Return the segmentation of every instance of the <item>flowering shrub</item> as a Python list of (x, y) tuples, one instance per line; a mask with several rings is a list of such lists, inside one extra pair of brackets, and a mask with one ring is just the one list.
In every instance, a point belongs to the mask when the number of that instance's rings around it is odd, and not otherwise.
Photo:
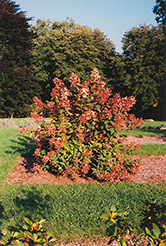
[[(105, 83), (101, 79), (97, 69), (92, 70), (90, 81), (85, 81), (81, 84), (79, 77), (72, 73), (70, 77), (70, 86), (66, 87), (62, 80), (55, 78), (53, 81), (55, 85), (51, 93), (52, 100), (44, 103), (35, 96), (34, 100), (36, 107), (36, 112), (32, 113), (32, 117), (36, 123), (41, 122), (41, 126), (34, 130), (34, 136), (38, 137), (37, 143), (38, 147), (35, 152), (35, 156), (37, 161), (44, 169), (48, 169), (64, 175), (74, 176), (75, 175), (88, 175), (93, 176), (99, 180), (112, 182), (125, 180), (129, 179), (129, 175), (135, 171), (138, 164), (136, 160), (131, 160), (126, 151), (120, 148), (120, 143), (119, 130), (126, 128), (131, 128), (141, 124), (141, 119), (136, 119), (134, 115), (128, 113), (135, 102), (134, 96), (121, 98), (119, 94), (111, 96), (111, 90), (105, 87)], [(49, 121), (43, 118), (49, 115)]]

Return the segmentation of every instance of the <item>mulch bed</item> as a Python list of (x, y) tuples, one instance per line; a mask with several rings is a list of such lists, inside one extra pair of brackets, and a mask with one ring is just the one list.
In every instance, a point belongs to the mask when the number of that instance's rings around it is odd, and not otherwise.
[[(55, 175), (43, 170), (39, 167), (38, 172), (34, 172), (32, 168), (34, 160), (35, 159), (29, 158), (26, 159), (22, 157), (20, 157), (19, 161), (14, 168), (8, 178), (6, 182), (14, 185), (33, 184), (54, 184), (58, 185), (75, 184), (100, 183), (91, 178), (87, 178), (78, 177), (73, 180), (69, 178), (60, 176), (55, 176)], [(136, 183), (166, 183), (166, 155), (162, 156), (156, 156), (136, 156), (141, 162), (140, 166), (138, 170), (137, 174), (131, 177), (131, 182)], [(166, 144), (166, 137), (146, 137), (140, 138), (131, 136), (126, 139), (128, 143), (140, 144), (145, 143), (147, 144), (152, 143), (161, 143)]]

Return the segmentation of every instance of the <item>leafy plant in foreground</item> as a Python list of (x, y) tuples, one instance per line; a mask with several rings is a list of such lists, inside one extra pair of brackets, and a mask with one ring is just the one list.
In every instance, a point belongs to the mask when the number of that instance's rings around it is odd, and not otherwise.
[[(81, 83), (77, 75), (72, 73), (70, 77), (70, 86), (67, 88), (61, 79), (55, 78), (54, 81), (55, 86), (51, 93), (52, 100), (44, 103), (36, 97), (34, 99), (36, 107), (36, 112), (32, 113), (32, 118), (37, 122), (41, 122), (40, 126), (32, 132), (38, 139), (37, 143), (38, 147), (35, 151), (35, 157), (42, 167), (58, 173), (62, 173), (68, 176), (82, 175), (86, 175), (92, 176), (101, 181), (105, 181), (114, 182), (128, 180), (131, 173), (135, 173), (138, 163), (136, 160), (131, 159), (126, 150), (122, 150), (120, 147), (121, 140), (119, 136), (119, 130), (126, 128), (131, 128), (141, 123), (141, 119), (136, 119), (134, 115), (128, 113), (135, 102), (134, 97), (122, 98), (117, 94), (111, 97), (111, 92), (109, 88), (105, 88), (105, 83), (101, 79), (97, 69), (93, 69), (90, 81), (85, 81)], [(44, 115), (49, 116), (49, 121), (45, 121)]]
[(164, 205), (158, 205), (156, 201), (153, 199), (149, 202), (150, 201), (146, 201), (146, 208), (143, 215), (144, 215), (142, 226), (145, 230), (146, 235), (147, 235), (150, 240), (150, 244), (153, 245), (158, 245), (162, 246), (166, 245), (166, 206)]
[(50, 235), (47, 233), (45, 229), (43, 229), (42, 225), (45, 221), (44, 219), (38, 222), (34, 222), (25, 217), (24, 219), (25, 223), (20, 231), (18, 232), (11, 231), (7, 229), (2, 230), (1, 235), (1, 242), (0, 240), (1, 245), (10, 245), (37, 246), (48, 246), (55, 245), (56, 238), (54, 238)]
[(153, 223), (154, 224), (157, 224), (158, 226), (162, 226), (162, 224), (166, 224), (166, 206), (163, 204), (158, 205), (155, 199), (153, 199), (149, 202), (150, 201), (145, 201), (145, 210), (143, 212), (143, 218), (144, 216), (142, 223), (142, 228), (148, 227), (151, 231)]
[(152, 223), (152, 228), (151, 230), (146, 227), (145, 230), (146, 233), (150, 240), (150, 244), (153, 246), (157, 245), (161, 246), (165, 246), (166, 244), (166, 225), (163, 224), (163, 225), (159, 227), (159, 226), (154, 223)]
[(128, 214), (128, 212), (118, 212), (116, 207), (114, 206), (116, 205), (112, 205), (110, 209), (109, 211), (108, 209), (108, 213), (101, 216), (102, 220), (107, 222), (109, 223), (109, 227), (107, 229), (107, 233), (109, 237), (110, 235), (110, 239), (109, 243), (110, 243), (115, 240), (119, 241), (122, 246), (128, 245), (126, 244), (126, 240), (129, 235), (132, 228), (130, 227), (127, 216)]

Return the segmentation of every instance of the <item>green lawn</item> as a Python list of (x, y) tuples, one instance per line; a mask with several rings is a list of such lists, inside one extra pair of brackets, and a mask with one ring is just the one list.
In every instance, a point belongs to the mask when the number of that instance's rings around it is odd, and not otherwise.
[[(58, 238), (59, 241), (71, 241), (78, 238), (87, 239), (101, 238), (106, 236), (106, 227), (105, 223), (101, 221), (100, 217), (105, 211), (106, 207), (110, 207), (114, 203), (120, 211), (125, 211), (129, 205), (129, 218), (132, 225), (137, 227), (139, 232), (141, 231), (140, 227), (143, 211), (146, 208), (144, 204), (146, 200), (156, 199), (158, 204), (166, 204), (166, 185), (142, 184), (136, 184), (124, 183), (105, 185), (107, 184), (97, 185), (93, 184), (85, 185), (33, 185), (15, 186), (4, 183), (9, 173), (12, 170), (20, 155), (27, 155), (31, 153), (35, 147), (34, 145), (29, 143), (30, 138), (19, 135), (18, 129), (10, 129), (4, 128), (0, 130), (0, 183), (1, 187), (0, 192), (0, 229), (4, 228), (4, 226), (11, 226), (18, 227), (22, 222), (22, 218), (26, 216), (34, 220), (39, 220), (45, 218), (47, 221), (46, 227), (53, 232), (54, 236)], [(166, 145), (159, 146), (158, 153), (154, 145), (150, 147), (150, 150), (144, 150), (148, 147), (143, 145), (144, 152), (152, 153), (152, 149), (155, 149), (155, 153), (161, 154), (161, 147)]]
[(0, 183), (3, 183), (6, 179), (10, 170), (12, 169), (19, 157), (19, 153), (15, 151), (18, 146), (18, 142), (19, 136), (18, 129), (6, 128), (2, 128), (4, 129), (0, 129)]
[(148, 156), (153, 155), (166, 155), (166, 144), (142, 144), (140, 149), (139, 149), (133, 152), (135, 153), (132, 154), (137, 155), (144, 155)]
[(121, 135), (130, 136), (128, 135), (135, 136), (166, 136), (166, 129), (160, 130), (161, 127), (166, 127), (166, 121), (160, 121), (148, 122), (144, 121), (141, 126), (137, 129), (126, 131), (128, 130), (123, 130), (121, 131)]
[(21, 224), (23, 216), (26, 216), (34, 220), (39, 220), (43, 218), (47, 219), (47, 228), (53, 232), (54, 236), (58, 238), (58, 240), (73, 240), (79, 238), (88, 239), (101, 238), (106, 236), (106, 225), (100, 218), (102, 214), (106, 212), (106, 207), (110, 207), (113, 203), (118, 207), (119, 211), (125, 211), (129, 205), (129, 219), (132, 225), (137, 227), (139, 232), (141, 231), (140, 226), (141, 223), (146, 200), (151, 201), (152, 198), (156, 199), (158, 204), (166, 204), (166, 188), (162, 185), (130, 184), (118, 183), (120, 184), (100, 185), (91, 184), (87, 185), (66, 185), (62, 186), (54, 185), (33, 185), (16, 187), (11, 185), (3, 185), (0, 190), (1, 222), (0, 228), (11, 225), (17, 227)]

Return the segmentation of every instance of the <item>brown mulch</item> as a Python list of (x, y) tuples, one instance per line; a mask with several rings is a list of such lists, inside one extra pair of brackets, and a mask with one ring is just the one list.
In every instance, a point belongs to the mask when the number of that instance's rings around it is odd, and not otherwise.
[(34, 159), (30, 158), (26, 158), (20, 157), (19, 161), (16, 165), (14, 169), (9, 176), (6, 182), (14, 185), (33, 184), (51, 184), (62, 185), (77, 184), (96, 183), (98, 182), (90, 178), (85, 179), (87, 178), (76, 177), (75, 179), (71, 179), (66, 177), (60, 176), (50, 173), (47, 171), (43, 171), (41, 167), (38, 167), (36, 172), (33, 168)]
[(144, 156), (134, 157), (140, 159), (141, 163), (139, 168), (137, 174), (133, 176), (131, 180), (132, 180), (133, 183), (157, 183), (155, 184), (162, 183), (166, 183), (166, 155), (162, 156), (157, 156), (154, 155), (150, 156)]
[[(14, 169), (8, 177), (7, 182), (14, 185), (33, 184), (55, 184), (59, 185), (76, 184), (99, 183), (91, 178), (87, 178), (77, 177), (74, 180), (66, 177), (59, 176), (55, 176), (55, 175), (43, 170), (38, 166), (38, 172), (34, 172), (32, 168), (34, 160), (31, 158), (27, 159), (20, 157), (19, 161), (16, 165)], [(162, 156), (142, 156), (134, 157), (140, 159), (141, 164), (138, 170), (137, 174), (131, 177), (131, 182), (138, 183), (166, 183), (166, 155)], [(141, 138), (132, 136), (127, 137), (127, 143), (141, 144), (144, 143), (148, 144), (149, 143), (161, 143), (166, 144), (166, 137), (145, 137)]]
[(151, 137), (149, 136), (140, 137), (134, 136), (129, 136), (128, 135), (127, 140), (126, 142), (128, 143), (143, 144), (166, 144), (166, 137), (158, 136)]
[[(120, 246), (120, 243), (114, 240), (113, 242), (108, 244), (109, 240), (109, 237), (106, 238), (98, 240), (91, 240), (93, 241), (88, 240), (85, 242), (81, 240), (70, 242), (72, 243), (67, 243), (61, 242), (63, 243), (58, 244), (58, 246), (109, 246), (107, 245), (114, 246)], [(137, 240), (134, 242), (133, 243), (132, 237), (133, 236), (129, 237), (128, 238), (126, 241), (128, 246), (148, 246), (149, 244), (148, 245), (148, 240), (144, 238), (143, 237), (139, 238), (139, 244), (138, 241), (138, 237)]]

